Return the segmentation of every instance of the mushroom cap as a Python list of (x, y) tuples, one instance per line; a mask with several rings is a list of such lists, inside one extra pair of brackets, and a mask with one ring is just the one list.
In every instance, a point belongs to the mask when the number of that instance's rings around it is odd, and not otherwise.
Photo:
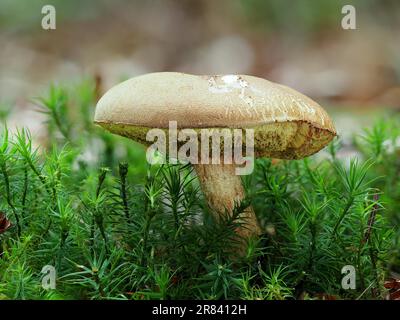
[(95, 123), (114, 133), (127, 137), (142, 143), (148, 144), (145, 138), (148, 130), (153, 128), (168, 129), (170, 121), (176, 121), (179, 129), (187, 128), (194, 129), (216, 129), (223, 128), (254, 129), (254, 146), (256, 156), (265, 156), (284, 159), (293, 159), (305, 157), (318, 151), (328, 144), (336, 134), (332, 121), (323, 108), (306, 96), (288, 87), (256, 77), (245, 75), (230, 75), (202, 76), (171, 72), (160, 72), (147, 74), (129, 79), (111, 88), (98, 102), (95, 115)]

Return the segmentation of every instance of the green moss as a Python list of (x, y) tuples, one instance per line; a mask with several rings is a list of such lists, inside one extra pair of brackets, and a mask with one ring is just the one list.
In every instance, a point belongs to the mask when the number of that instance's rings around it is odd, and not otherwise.
[[(360, 154), (359, 160), (353, 160), (350, 165), (341, 159), (340, 139), (328, 146), (329, 159), (312, 157), (299, 161), (279, 161), (259, 159), (252, 175), (243, 177), (243, 182), (248, 198), (234, 210), (234, 215), (214, 221), (200, 191), (198, 182), (190, 167), (178, 165), (148, 166), (142, 150), (129, 140), (112, 135), (95, 126), (89, 126), (93, 115), (87, 111), (94, 109), (94, 98), (88, 100), (92, 93), (86, 91), (84, 100), (74, 92), (53, 90), (51, 96), (41, 100), (48, 111), (48, 133), (51, 143), (37, 151), (32, 146), (33, 138), (25, 130), (11, 136), (6, 129), (0, 139), (0, 192), (0, 209), (13, 224), (0, 223), (0, 299), (205, 299), (256, 299), (319, 298), (323, 293), (346, 299), (379, 299), (386, 295), (383, 282), (389, 271), (400, 272), (399, 247), (400, 166), (396, 142), (399, 138), (399, 118), (395, 116), (384, 120), (355, 138), (354, 150)], [(250, 201), (265, 234), (259, 239), (251, 239), (245, 257), (236, 257), (238, 250), (235, 234), (241, 213)], [(303, 145), (311, 130), (304, 124), (289, 124), (276, 130), (257, 129), (263, 141), (274, 141), (265, 148), (277, 148), (291, 144), (293, 148)], [(57, 288), (49, 294), (41, 288), (41, 270), (46, 265), (55, 266), (57, 273)], [(354, 265), (357, 273), (356, 290), (343, 290), (341, 286), (342, 275), (341, 270), (345, 265)], [(134, 135), (144, 138), (147, 129), (136, 129)], [(295, 138), (281, 140), (285, 129)], [(81, 115), (72, 119), (66, 109)], [(76, 96), (75, 103), (65, 97)], [(16, 227), (18, 215), (20, 231)], [(318, 149), (319, 145), (306, 147)]]

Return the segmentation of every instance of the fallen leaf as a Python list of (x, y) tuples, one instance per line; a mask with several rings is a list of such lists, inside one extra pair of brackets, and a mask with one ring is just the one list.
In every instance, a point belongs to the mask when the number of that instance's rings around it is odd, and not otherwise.
[(1, 212), (0, 213), (0, 234), (5, 232), (12, 226), (11, 221), (7, 219), (5, 213)]

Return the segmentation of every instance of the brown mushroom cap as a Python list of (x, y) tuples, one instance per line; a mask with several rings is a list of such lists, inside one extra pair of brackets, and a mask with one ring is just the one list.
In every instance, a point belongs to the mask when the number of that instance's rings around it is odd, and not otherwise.
[(293, 159), (305, 157), (317, 152), (329, 143), (336, 134), (332, 121), (326, 112), (314, 101), (291, 88), (252, 76), (242, 75), (201, 76), (171, 72), (161, 72), (148, 74), (132, 78), (111, 88), (99, 101), (96, 108), (95, 123), (112, 132), (146, 144), (146, 132), (153, 128), (167, 129), (170, 121), (177, 121), (178, 128), (198, 129), (203, 128), (229, 128), (254, 129), (255, 155), (286, 159)]

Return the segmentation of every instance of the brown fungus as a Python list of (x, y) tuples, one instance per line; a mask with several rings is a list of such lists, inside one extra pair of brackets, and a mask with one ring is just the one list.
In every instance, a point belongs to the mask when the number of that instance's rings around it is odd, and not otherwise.
[[(314, 154), (327, 145), (336, 134), (332, 121), (326, 112), (317, 103), (300, 93), (285, 86), (252, 76), (237, 75), (200, 76), (171, 72), (162, 72), (142, 75), (123, 82), (110, 89), (99, 101), (96, 108), (95, 123), (113, 133), (128, 137), (136, 141), (146, 144), (146, 133), (153, 128), (168, 130), (170, 121), (176, 121), (178, 129), (219, 129), (223, 128), (236, 129), (254, 129), (254, 152), (256, 157), (268, 157), (282, 159), (299, 159)], [(219, 216), (227, 211), (232, 212), (235, 204), (243, 200), (245, 194), (240, 177), (235, 172), (235, 164), (198, 164), (193, 165), (210, 208)], [(259, 235), (261, 231), (253, 210), (250, 205), (241, 216), (244, 225), (236, 231), (245, 239)]]

